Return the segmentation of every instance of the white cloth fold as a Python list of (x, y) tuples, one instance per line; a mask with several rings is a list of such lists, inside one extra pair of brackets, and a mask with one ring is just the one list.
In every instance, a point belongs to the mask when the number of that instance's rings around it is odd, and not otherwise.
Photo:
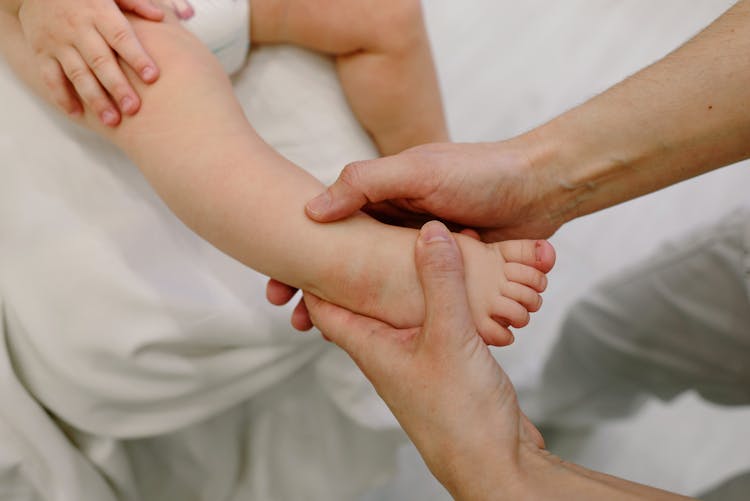
[[(5, 66), (0, 65), (0, 96), (7, 105), (0, 117), (0, 156), (3, 167), (0, 200), (0, 295), (4, 302), (5, 351), (0, 352), (0, 367), (5, 373), (0, 390), (0, 436), (9, 436), (0, 453), (0, 492), (28, 492), (32, 500), (111, 500), (348, 499), (391, 474), (394, 453), (404, 438), (390, 413), (352, 362), (318, 336), (297, 334), (288, 324), (289, 308), (274, 308), (264, 300), (265, 278), (221, 253), (183, 226), (155, 195), (135, 166), (116, 150), (89, 132), (73, 128), (28, 93)], [(235, 77), (235, 90), (252, 122), (270, 144), (323, 180), (331, 181), (347, 161), (376, 155), (372, 143), (351, 114), (328, 60), (294, 48), (263, 48), (250, 57), (249, 67)]]

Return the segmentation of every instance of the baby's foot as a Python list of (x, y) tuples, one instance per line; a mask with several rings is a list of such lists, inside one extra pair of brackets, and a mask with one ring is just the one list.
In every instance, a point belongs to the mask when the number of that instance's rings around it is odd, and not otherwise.
[[(547, 286), (546, 273), (554, 266), (555, 252), (551, 245), (544, 240), (519, 240), (487, 244), (465, 235), (455, 235), (463, 256), (469, 301), (478, 331), (487, 344), (501, 346), (512, 343), (514, 339), (509, 327), (519, 328), (529, 324), (529, 314), (541, 308), (541, 293)], [(417, 232), (401, 229), (401, 234), (392, 239), (371, 243), (369, 248), (373, 251), (348, 261), (358, 263), (336, 279), (338, 286), (323, 294), (324, 298), (362, 314), (380, 319), (396, 327), (405, 328), (421, 325), (424, 319), (424, 302), (413, 259), (413, 247)]]
[(545, 240), (515, 240), (488, 244), (460, 235), (457, 240), (463, 256), (469, 301), (478, 331), (487, 344), (498, 346), (510, 345), (515, 338), (508, 327), (520, 328), (526, 326), (530, 320), (530, 314), (539, 310), (542, 304), (541, 292), (545, 291), (547, 284), (546, 273), (552, 269), (555, 261), (555, 253), (553, 247)]

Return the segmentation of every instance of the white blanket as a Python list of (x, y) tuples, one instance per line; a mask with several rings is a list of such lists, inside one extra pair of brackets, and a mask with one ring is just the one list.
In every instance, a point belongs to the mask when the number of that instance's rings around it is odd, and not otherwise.
[[(0, 485), (7, 479), (30, 479), (52, 499), (86, 500), (76, 489), (111, 489), (101, 483), (102, 472), (118, 471), (118, 491), (158, 492), (164, 478), (179, 478), (187, 484), (177, 499), (208, 499), (228, 477), (267, 492), (299, 494), (309, 487), (309, 499), (353, 499), (342, 491), (362, 481), (369, 456), (376, 467), (386, 464), (388, 454), (362, 450), (380, 442), (344, 416), (340, 409), (372, 428), (387, 427), (386, 411), (372, 404), (354, 370), (340, 359), (335, 366), (313, 361), (321, 345), (286, 329), (286, 313), (267, 308), (261, 299), (261, 280), (217, 257), (178, 224), (164, 224), (165, 210), (138, 176), (109, 150), (87, 154), (45, 117), (2, 69), (0, 75), (0, 290), (10, 308), (9, 294), (24, 293), (29, 311), (45, 312), (41, 320), (32, 314), (27, 322), (47, 322), (58, 332), (75, 322), (73, 312), (104, 316), (103, 303), (115, 304), (115, 298), (82, 296), (75, 290), (61, 303), (72, 310), (57, 312), (27, 299), (36, 293), (47, 297), (53, 275), (48, 269), (26, 270), (8, 258), (8, 244), (23, 262), (44, 251), (34, 239), (59, 228), (56, 219), (81, 213), (80, 192), (93, 199), (94, 210), (113, 211), (112, 184), (134, 212), (118, 213), (118, 225), (145, 214), (158, 216), (152, 232), (132, 232), (135, 243), (115, 252), (124, 279), (147, 297), (156, 280), (181, 291), (181, 302), (160, 314), (154, 306), (149, 317), (170, 326), (179, 318), (189, 328), (208, 308), (202, 301), (215, 305), (226, 299), (237, 323), (222, 313), (230, 346), (245, 330), (289, 344), (275, 347), (279, 382), (262, 394), (268, 413), (261, 419), (254, 404), (233, 407), (216, 418), (155, 439), (105, 443), (86, 449), (106, 467), (96, 471), (17, 383), (6, 380), (8, 363), (0, 364), (3, 399), (0, 411)], [(563, 2), (492, 0), (429, 0), (425, 5), (454, 138), (470, 142), (497, 139), (520, 133), (572, 107), (674, 49), (734, 2), (730, 0), (567, 0)], [(560, 254), (543, 307), (511, 348), (497, 353), (525, 398), (567, 307), (595, 281), (653, 250), (659, 242), (747, 202), (748, 164), (732, 167), (568, 225), (553, 240)], [(689, 400), (670, 407), (653, 409), (632, 423), (609, 427), (586, 440), (572, 441), (565, 458), (636, 480), (691, 494), (749, 465), (747, 411), (714, 409)], [(347, 110), (328, 62), (291, 49), (264, 49), (253, 55), (251, 65), (235, 87), (252, 121), (275, 147), (325, 180), (332, 178), (346, 162), (374, 153)], [(369, 500), (436, 500), (442, 495), (412, 452), (403, 456), (398, 482)], [(201, 385), (182, 377), (184, 367), (160, 363), (168, 343), (146, 351), (139, 365), (179, 374), (168, 388), (146, 388), (155, 400), (178, 389), (185, 401)], [(211, 374), (215, 391), (241, 399), (257, 390), (246, 373), (238, 372), (225, 391), (220, 374)], [(35, 222), (25, 230), (27, 244), (9, 244), (5, 220), (17, 217)], [(39, 203), (57, 182), (79, 194), (66, 204)], [(151, 277), (133, 265), (152, 266), (166, 241), (169, 270)], [(54, 169), (47, 176), (23, 171), (51, 160)], [(21, 488), (10, 495), (0, 491), (0, 499), (25, 500)], [(96, 272), (81, 287), (111, 279)], [(76, 417), (93, 425), (102, 410)], [(198, 406), (192, 417), (211, 415), (211, 409)], [(117, 228), (91, 227), (103, 237)], [(105, 328), (123, 331), (127, 327), (110, 321)], [(107, 253), (86, 242), (85, 252)], [(129, 186), (139, 189), (139, 196), (128, 198)], [(183, 286), (188, 275), (199, 290)], [(69, 256), (75, 254), (75, 242), (67, 242)], [(208, 271), (196, 278), (196, 263)], [(331, 413), (341, 422), (326, 422)], [(342, 492), (330, 493), (340, 481)], [(24, 192), (14, 179), (23, 179)], [(195, 351), (182, 355), (195, 360)], [(138, 398), (141, 385), (131, 391)]]
[[(4, 372), (0, 389), (0, 436), (6, 437), (0, 457), (0, 499), (22, 490), (37, 491), (37, 499), (105, 500), (120, 499), (147, 501), (241, 499), (346, 499), (387, 475), (396, 447), (404, 440), (393, 418), (349, 359), (316, 335), (299, 335), (288, 326), (289, 310), (271, 307), (264, 299), (264, 278), (216, 250), (183, 226), (155, 195), (134, 166), (121, 153), (86, 131), (75, 129), (27, 93), (5, 67), (0, 67), (2, 181), (0, 187), (0, 289), (3, 301), (4, 341), (0, 347), (0, 367)], [(236, 78), (236, 90), (252, 121), (270, 144), (329, 183), (347, 160), (375, 156), (373, 146), (350, 113), (328, 60), (290, 48), (269, 48), (255, 52), (246, 70)]]

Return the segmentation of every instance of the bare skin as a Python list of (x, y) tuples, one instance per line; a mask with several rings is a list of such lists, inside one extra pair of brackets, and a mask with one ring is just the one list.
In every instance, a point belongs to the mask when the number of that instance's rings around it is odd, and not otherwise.
[(419, 0), (369, 0), (353, 2), (348, 0), (252, 0), (251, 36), (254, 43), (290, 43), (335, 56), (337, 70), (345, 93), (356, 116), (373, 138), (381, 153), (385, 155), (395, 154), (415, 145), (448, 140), (447, 128), (433, 60)]
[[(254, 44), (292, 43), (334, 56), (341, 83), (355, 114), (372, 137), (382, 154), (394, 154), (418, 144), (449, 140), (433, 59), (419, 0), (398, 0), (354, 2), (343, 0), (253, 0), (250, 34)], [(140, 97), (117, 62), (118, 55), (148, 84), (158, 79), (158, 69), (121, 11), (129, 11), (151, 21), (162, 21), (167, 10), (180, 19), (189, 19), (196, 13), (188, 0), (159, 0), (157, 4), (147, 0), (3, 0), (1, 7), (9, 13), (18, 15), (26, 39), (36, 55), (35, 59), (40, 75), (47, 85), (46, 92), (62, 110), (70, 114), (81, 114), (83, 104), (95, 111), (104, 125), (118, 126), (122, 114), (133, 115), (140, 109)]]
[(458, 245), (444, 225), (431, 221), (421, 231), (415, 250), (415, 261), (427, 306), (425, 322), (421, 328), (396, 329), (381, 322), (354, 314), (306, 293), (305, 300), (314, 321), (327, 337), (349, 353), (388, 405), (421, 454), (431, 471), (458, 501), (557, 500), (677, 501), (688, 498), (597, 472), (564, 461), (545, 451), (542, 436), (521, 411), (513, 385), (477, 333), (467, 300), (466, 278)]
[(392, 157), (347, 165), (337, 182), (306, 207), (310, 218), (322, 222), (341, 219), (367, 205), (418, 223), (433, 217), (476, 228), (486, 242), (514, 238), (547, 238), (568, 221), (660, 189), (701, 174), (750, 157), (750, 58), (750, 1), (742, 0), (695, 38), (665, 58), (582, 105), (519, 137), (496, 143), (468, 144), (435, 144), (419, 146)]
[[(122, 148), (140, 168), (161, 197), (187, 225), (223, 251), (259, 271), (351, 309), (404, 327), (420, 325), (425, 311), (411, 254), (416, 235), (416, 231), (384, 225), (362, 214), (344, 222), (331, 225), (319, 225), (304, 216), (304, 201), (322, 189), (320, 182), (276, 153), (257, 136), (234, 98), (230, 82), (211, 53), (169, 13), (165, 22), (153, 23), (131, 17), (132, 26), (163, 71), (158, 84), (145, 86), (125, 68), (143, 99), (142, 109), (133, 117), (126, 117), (118, 128), (104, 127), (89, 109), (79, 120)], [(554, 263), (554, 252), (547, 242), (525, 241), (488, 245), (462, 235), (460, 243), (472, 284), (471, 301), (482, 333), (490, 344), (507, 344), (513, 340), (507, 326), (519, 327), (527, 323), (529, 314), (541, 305), (539, 294), (547, 284), (545, 274)], [(2, 16), (3, 55), (32, 88), (43, 94), (44, 86), (29, 59), (29, 50), (14, 16)]]
[(78, 0), (74, 2), (53, 0), (17, 0), (16, 10), (24, 35), (33, 52), (33, 60), (40, 77), (46, 84), (45, 91), (58, 107), (69, 114), (81, 114), (84, 105), (93, 110), (104, 124), (115, 127), (120, 122), (121, 114), (133, 115), (140, 109), (140, 98), (121, 68), (116, 58), (116, 54), (138, 74), (135, 78), (151, 84), (158, 79), (159, 69), (137, 38), (121, 9), (154, 21), (163, 20), (163, 11), (148, 0)]

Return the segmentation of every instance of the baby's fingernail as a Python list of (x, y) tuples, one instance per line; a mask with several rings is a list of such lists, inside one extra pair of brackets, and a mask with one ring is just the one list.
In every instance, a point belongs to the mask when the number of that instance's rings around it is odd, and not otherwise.
[(313, 214), (317, 215), (321, 215), (327, 211), (331, 205), (332, 199), (330, 193), (326, 191), (308, 202), (307, 207), (308, 211)]
[(135, 105), (135, 101), (132, 97), (128, 96), (125, 96), (121, 101), (121, 108), (123, 112), (129, 113), (133, 111), (134, 111)]
[(428, 243), (447, 242), (451, 240), (451, 237), (448, 230), (443, 224), (436, 221), (431, 221), (424, 225), (420, 233), (421, 238), (424, 243)]
[(101, 115), (101, 119), (104, 124), (109, 125), (113, 125), (116, 123), (117, 119), (117, 114), (110, 110), (105, 110)]
[(146, 67), (142, 69), (141, 74), (144, 80), (150, 81), (156, 78), (156, 70), (154, 67), (150, 66), (146, 66)]

